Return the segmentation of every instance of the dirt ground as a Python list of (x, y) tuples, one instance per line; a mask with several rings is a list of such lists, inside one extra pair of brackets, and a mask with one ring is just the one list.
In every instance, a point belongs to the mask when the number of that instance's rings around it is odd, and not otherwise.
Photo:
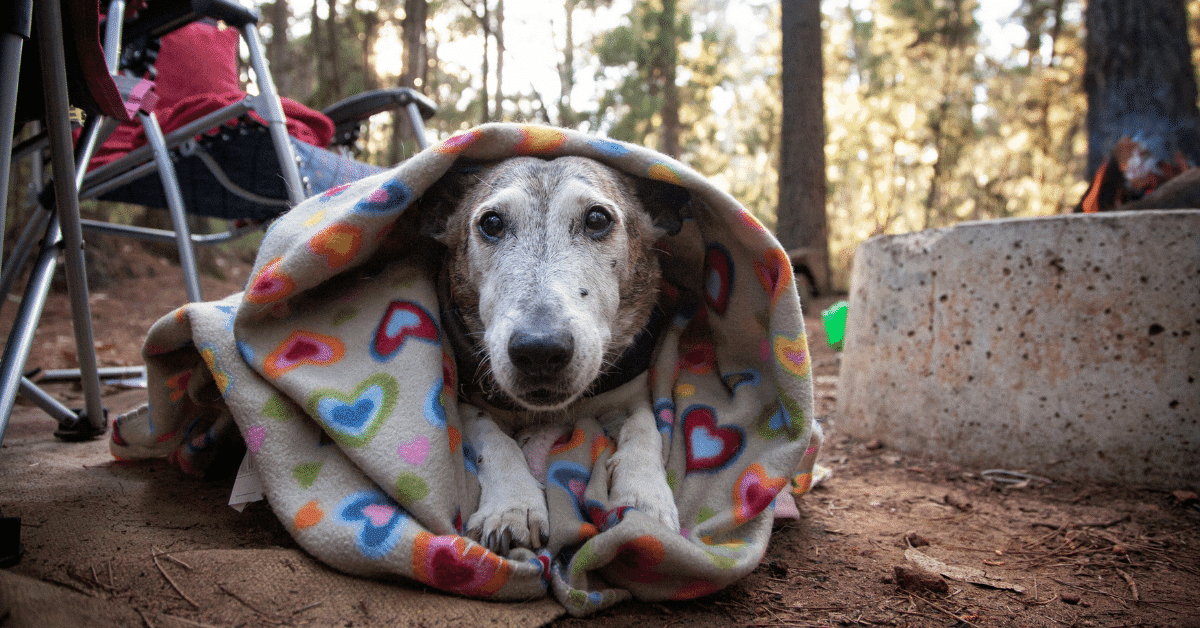
[[(805, 302), (819, 415), (830, 435), (821, 461), (833, 469), (832, 478), (800, 501), (800, 520), (779, 521), (765, 560), (749, 577), (713, 596), (683, 603), (629, 603), (583, 620), (564, 617), (555, 603), (491, 604), (447, 596), (406, 584), (369, 582), (332, 573), (302, 553), (263, 503), (253, 504), (241, 515), (225, 506), (231, 479), (201, 481), (183, 477), (164, 463), (118, 464), (107, 457), (107, 443), (64, 444), (52, 438), (54, 423), (29, 406), (18, 406), (0, 454), (0, 506), (5, 516), (21, 516), (26, 556), (16, 568), (0, 572), (0, 586), (12, 574), (22, 577), (45, 620), (69, 606), (115, 619), (78, 625), (211, 626), (547, 625), (564, 627), (671, 626), (1200, 626), (1200, 509), (1191, 486), (1173, 492), (1058, 480), (1005, 483), (976, 469), (898, 453), (881, 441), (862, 442), (839, 436), (835, 408), (839, 355), (827, 347), (818, 316), (836, 297)], [(102, 366), (138, 364), (142, 337), (152, 322), (185, 301), (179, 270), (134, 246), (120, 250), (126, 275), (92, 291), (97, 350)], [(46, 309), (29, 367), (60, 368), (75, 364), (65, 295), (56, 291)], [(242, 288), (248, 267), (231, 255), (218, 258), (227, 279), (204, 278), (205, 297), (215, 299)], [(146, 397), (142, 390), (106, 386), (106, 404), (115, 414), (138, 404)], [(71, 625), (30, 621), (0, 588), (0, 625)], [(69, 402), (81, 398), (71, 384), (54, 384), (51, 392)], [(15, 307), (9, 302), (0, 317), (6, 331)], [(927, 571), (909, 573), (920, 562)]]

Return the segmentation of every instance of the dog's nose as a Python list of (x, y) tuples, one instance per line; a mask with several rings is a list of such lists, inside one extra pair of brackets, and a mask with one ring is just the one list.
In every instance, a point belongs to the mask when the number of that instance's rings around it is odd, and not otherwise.
[(518, 330), (512, 335), (508, 344), (508, 352), (510, 360), (516, 369), (528, 377), (543, 378), (554, 376), (561, 372), (570, 362), (574, 352), (574, 338), (567, 330), (548, 331), (534, 330)]

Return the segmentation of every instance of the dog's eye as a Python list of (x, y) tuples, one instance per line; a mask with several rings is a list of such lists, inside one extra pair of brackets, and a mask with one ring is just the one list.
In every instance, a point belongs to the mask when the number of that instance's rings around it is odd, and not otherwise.
[(614, 221), (607, 210), (599, 206), (593, 206), (588, 211), (585, 217), (584, 226), (585, 230), (589, 235), (596, 236), (601, 235), (608, 231)]
[(499, 214), (494, 211), (489, 211), (482, 216), (479, 222), (479, 230), (487, 239), (492, 240), (498, 239), (504, 235), (505, 231), (505, 225), (504, 221)]

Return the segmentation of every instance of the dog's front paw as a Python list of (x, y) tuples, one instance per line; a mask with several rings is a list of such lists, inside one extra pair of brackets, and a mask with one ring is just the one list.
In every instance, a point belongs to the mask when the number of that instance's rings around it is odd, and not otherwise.
[(610, 481), (610, 497), (614, 508), (630, 507), (660, 521), (669, 529), (675, 532), (680, 530), (679, 515), (672, 491), (667, 481), (665, 471), (661, 465), (652, 459), (639, 461), (636, 452), (623, 452), (619, 449), (608, 461), (607, 465)]
[(537, 550), (548, 542), (549, 528), (548, 510), (543, 499), (523, 502), (508, 500), (500, 501), (494, 504), (481, 504), (479, 510), (469, 517), (467, 524), (467, 536), (476, 541), (492, 552), (501, 555), (506, 555), (512, 548), (521, 547)]

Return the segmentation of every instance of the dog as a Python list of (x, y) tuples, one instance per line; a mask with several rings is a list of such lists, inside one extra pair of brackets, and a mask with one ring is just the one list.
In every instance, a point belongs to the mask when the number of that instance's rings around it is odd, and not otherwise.
[[(548, 511), (542, 483), (534, 477), (514, 436), (573, 425), (573, 413), (597, 394), (615, 389), (644, 373), (666, 316), (655, 313), (661, 272), (654, 245), (662, 236), (678, 232), (691, 195), (679, 186), (635, 177), (586, 158), (572, 156), (546, 160), (526, 156), (455, 169), (422, 196), (419, 210), (422, 233), (445, 245), (445, 257), (439, 278), (442, 326), (454, 349), (460, 380), (459, 394), (466, 437), (478, 453), (479, 506), (466, 525), (467, 536), (500, 555), (516, 547), (539, 549), (549, 541)], [(608, 462), (612, 505), (635, 507), (678, 532), (680, 519), (665, 473), (662, 442), (648, 397), (633, 402), (634, 409), (618, 419), (616, 452)]]

